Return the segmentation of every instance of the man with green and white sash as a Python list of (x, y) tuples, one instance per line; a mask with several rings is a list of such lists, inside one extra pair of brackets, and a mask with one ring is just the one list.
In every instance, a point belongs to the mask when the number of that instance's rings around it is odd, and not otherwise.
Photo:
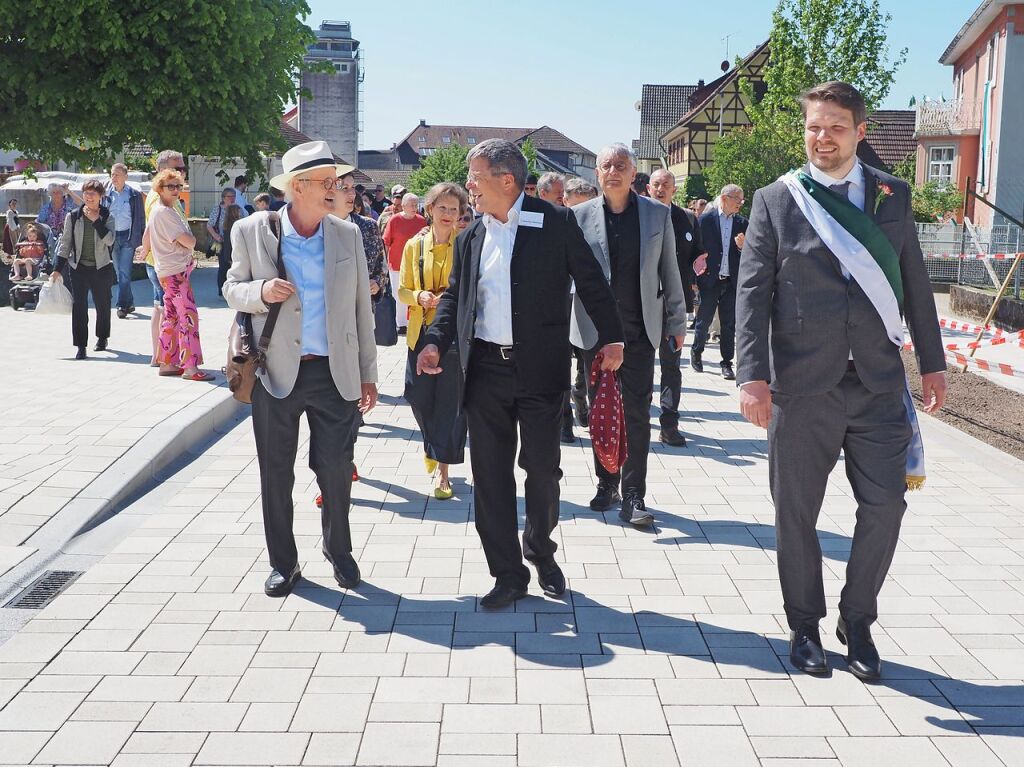
[(855, 529), (839, 605), (838, 638), (846, 646), (848, 669), (863, 680), (875, 680), (881, 676), (881, 663), (869, 630), (877, 615), (877, 599), (896, 549), (907, 491), (924, 483), (923, 450), (901, 356), (905, 318), (917, 350), (926, 413), (942, 407), (946, 390), (944, 354), (934, 302), (913, 218), (908, 184), (858, 161), (856, 150), (866, 131), (866, 108), (860, 92), (846, 83), (829, 81), (801, 94), (808, 165), (756, 192), (739, 268), (736, 319), (741, 412), (750, 422), (768, 430), (770, 487), (776, 510), (778, 568), (790, 634), (790, 660), (797, 669), (821, 675), (829, 671), (817, 624), (826, 614), (820, 546), (815, 528), (830, 474), (841, 453), (857, 505)]

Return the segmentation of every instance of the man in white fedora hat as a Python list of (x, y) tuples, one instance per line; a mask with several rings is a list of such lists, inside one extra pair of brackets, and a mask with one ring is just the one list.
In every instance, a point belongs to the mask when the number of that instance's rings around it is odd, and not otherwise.
[[(305, 413), (310, 427), (309, 464), (315, 474), (322, 498), (322, 552), (333, 567), (335, 580), (344, 588), (355, 588), (361, 577), (354, 557), (348, 520), (352, 479), (353, 437), (361, 414), (373, 409), (377, 399), (376, 349), (366, 261), (359, 227), (335, 216), (340, 177), (354, 168), (339, 164), (325, 141), (313, 141), (291, 148), (283, 157), (284, 172), (270, 180), (273, 187), (284, 190), (288, 204), (277, 213), (259, 212), (239, 221), (232, 230), (232, 263), (224, 288), (224, 297), (233, 309), (251, 314), (255, 338), (259, 339), (269, 324), (272, 331), (264, 370), (260, 371), (252, 399), (253, 424), (261, 477), (262, 508), (271, 572), (264, 591), (275, 598), (288, 594), (302, 575), (294, 536), (292, 492), (301, 413)], [(279, 253), (284, 271), (279, 273)]]

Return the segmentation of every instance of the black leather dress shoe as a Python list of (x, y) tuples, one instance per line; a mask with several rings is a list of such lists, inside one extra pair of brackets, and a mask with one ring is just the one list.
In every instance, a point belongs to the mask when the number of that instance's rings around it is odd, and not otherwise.
[(567, 422), (563, 420), (560, 439), (563, 444), (574, 444), (576, 440), (573, 431), (571, 420)]
[(624, 497), (619, 514), (620, 519), (633, 525), (646, 527), (652, 524), (654, 520), (653, 516), (646, 508), (643, 498), (637, 494), (627, 492)]
[(339, 586), (346, 589), (352, 589), (359, 585), (361, 581), (361, 574), (357, 563), (350, 553), (346, 553), (340, 560), (334, 560), (328, 557), (328, 561), (332, 564), (334, 572), (334, 577)]
[(591, 510), (601, 512), (609, 510), (616, 504), (621, 502), (621, 496), (616, 486), (609, 483), (599, 483), (596, 494), (589, 504)]
[(693, 371), (699, 373), (703, 373), (704, 369), (700, 353), (691, 353), (690, 360), (690, 365)]
[(480, 600), (480, 605), (483, 609), (492, 610), (500, 609), (508, 606), (520, 599), (524, 598), (527, 594), (526, 588), (514, 585), (498, 582), (491, 591)]
[(685, 447), (687, 443), (685, 436), (680, 433), (677, 427), (672, 426), (662, 428), (659, 435), (659, 441), (664, 444), (674, 447)]
[(125, 319), (128, 313), (127, 309), (121, 307), (117, 309), (117, 317), (120, 319)]
[(538, 573), (538, 582), (545, 594), (552, 596), (559, 596), (564, 594), (566, 586), (564, 575), (556, 562), (552, 561), (535, 565)]
[(589, 424), (589, 409), (588, 404), (585, 399), (581, 400), (573, 396), (573, 400), (575, 407), (576, 421), (581, 428), (587, 428)]
[(862, 680), (867, 681), (878, 681), (881, 677), (881, 661), (871, 636), (868, 624), (859, 622), (847, 623), (841, 616), (838, 622), (836, 634), (840, 642), (848, 648), (846, 659), (850, 672)]
[(86, 346), (79, 346), (76, 353), (75, 358), (77, 360), (83, 360), (87, 358)]
[(297, 564), (290, 575), (286, 576), (276, 570), (272, 571), (270, 575), (266, 580), (264, 590), (267, 595), (273, 597), (283, 597), (290, 593), (301, 577), (301, 571)]
[(105, 351), (107, 348), (107, 339), (98, 339), (96, 344), (94, 348), (95, 351)]
[(818, 626), (805, 626), (790, 632), (790, 662), (797, 669), (810, 674), (827, 674), (829, 670), (826, 656), (822, 646)]
[(727, 362), (721, 362), (721, 375), (724, 380), (735, 380), (736, 376), (731, 363)]

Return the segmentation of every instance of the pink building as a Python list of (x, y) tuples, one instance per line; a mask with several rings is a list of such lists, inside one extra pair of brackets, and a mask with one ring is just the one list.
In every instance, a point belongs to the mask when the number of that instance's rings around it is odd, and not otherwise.
[[(938, 62), (953, 67), (952, 99), (944, 102), (928, 101), (917, 106), (915, 133), (918, 142), (916, 179), (918, 183), (934, 180), (947, 181), (965, 190), (969, 178), (976, 192), (1017, 218), (1024, 215), (1024, 4), (1001, 0), (983, 0), (947, 47)], [(981, 203), (967, 213), (973, 224), (987, 226), (1005, 223), (1004, 218)]]

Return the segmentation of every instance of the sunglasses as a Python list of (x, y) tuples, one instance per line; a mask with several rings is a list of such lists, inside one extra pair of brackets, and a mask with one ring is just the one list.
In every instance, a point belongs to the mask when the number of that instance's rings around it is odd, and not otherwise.
[(182, 189), (182, 184), (169, 183), (165, 184), (163, 188), (169, 190), (174, 191), (178, 191)]

